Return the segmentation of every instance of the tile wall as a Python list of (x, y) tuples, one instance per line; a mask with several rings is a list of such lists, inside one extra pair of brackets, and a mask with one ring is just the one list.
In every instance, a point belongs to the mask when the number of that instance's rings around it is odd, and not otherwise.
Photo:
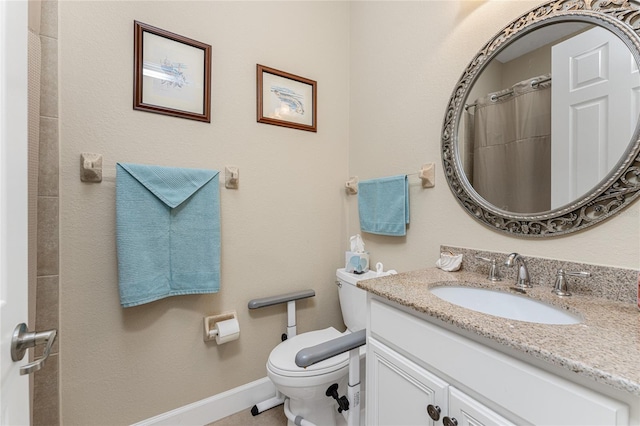
[[(32, 425), (60, 425), (59, 370), (59, 343), (63, 334), (59, 327), (59, 178), (58, 67), (58, 0), (42, 0), (41, 5), (40, 37), (41, 55), (38, 173), (37, 192), (37, 264), (35, 298), (35, 330), (58, 329), (58, 337), (49, 360), (44, 367), (33, 375), (33, 398)], [(39, 348), (35, 355), (40, 356), (43, 348)]]

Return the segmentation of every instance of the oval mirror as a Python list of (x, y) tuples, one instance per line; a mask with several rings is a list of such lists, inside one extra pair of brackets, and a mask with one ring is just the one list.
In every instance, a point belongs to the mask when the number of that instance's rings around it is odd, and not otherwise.
[(518, 236), (541, 237), (560, 235), (586, 228), (612, 216), (640, 195), (640, 75), (638, 68), (640, 53), (640, 38), (637, 33), (640, 22), (638, 5), (634, 2), (597, 0), (590, 2), (563, 0), (546, 3), (515, 20), (490, 40), (469, 64), (455, 88), (446, 111), (442, 139), (443, 166), (450, 187), (460, 203), (474, 218), (493, 229)]

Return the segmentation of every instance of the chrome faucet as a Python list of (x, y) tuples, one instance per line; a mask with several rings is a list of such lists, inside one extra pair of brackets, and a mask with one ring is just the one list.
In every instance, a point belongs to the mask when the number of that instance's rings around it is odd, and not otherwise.
[(531, 288), (532, 286), (530, 280), (528, 269), (526, 263), (524, 259), (520, 254), (516, 253), (511, 253), (505, 262), (505, 265), (509, 267), (513, 267), (514, 265), (518, 265), (518, 272), (515, 287), (519, 289)]

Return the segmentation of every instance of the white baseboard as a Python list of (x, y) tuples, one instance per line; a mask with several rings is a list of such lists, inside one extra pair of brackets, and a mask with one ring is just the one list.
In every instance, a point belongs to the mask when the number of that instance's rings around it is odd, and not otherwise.
[(276, 391), (271, 381), (266, 377), (210, 397), (136, 423), (132, 426), (172, 426), (185, 425), (201, 426), (221, 419), (245, 409), (249, 409), (257, 403), (274, 396)]

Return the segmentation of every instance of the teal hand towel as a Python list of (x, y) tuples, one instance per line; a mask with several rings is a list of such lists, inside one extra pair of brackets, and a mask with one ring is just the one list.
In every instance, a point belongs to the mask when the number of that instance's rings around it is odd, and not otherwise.
[(358, 185), (358, 205), (361, 231), (370, 233), (391, 236), (406, 236), (406, 226), (409, 222), (409, 203), (408, 180), (406, 175), (401, 175), (362, 181)]
[(175, 168), (148, 165), (116, 163), (116, 235), (120, 300), (123, 307), (135, 306), (171, 296), (189, 294), (216, 293), (220, 288), (220, 217), (218, 171), (211, 170)]

